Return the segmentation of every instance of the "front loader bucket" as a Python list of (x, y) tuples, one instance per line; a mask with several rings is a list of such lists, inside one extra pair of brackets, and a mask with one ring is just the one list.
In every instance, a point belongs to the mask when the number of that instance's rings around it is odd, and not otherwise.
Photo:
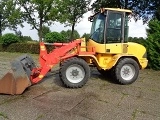
[(25, 55), (21, 56), (17, 58), (13, 61), (11, 63), (11, 72), (9, 72), (1, 79), (0, 80), (0, 93), (7, 94), (13, 94), (11, 95), (18, 94), (22, 94), (26, 88), (32, 85), (31, 81), (30, 80), (30, 76), (32, 72), (32, 69), (36, 67), (36, 66), (32, 58), (28, 55)]

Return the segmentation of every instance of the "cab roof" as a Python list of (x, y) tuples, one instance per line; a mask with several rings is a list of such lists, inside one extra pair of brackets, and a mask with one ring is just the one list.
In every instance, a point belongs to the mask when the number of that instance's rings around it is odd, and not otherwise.
[(117, 11), (121, 12), (132, 13), (132, 11), (127, 9), (114, 8), (101, 8), (101, 10), (100, 8), (101, 12), (103, 12), (107, 10)]

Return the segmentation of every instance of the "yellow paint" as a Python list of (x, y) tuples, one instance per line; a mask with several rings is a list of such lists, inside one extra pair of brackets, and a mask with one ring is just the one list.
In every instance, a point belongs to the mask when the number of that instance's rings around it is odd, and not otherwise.
[(41, 79), (45, 76), (42, 75), (37, 76)]
[[(141, 67), (141, 69), (147, 68), (146, 67), (148, 63), (148, 61), (145, 57), (144, 59), (143, 57), (146, 51), (145, 47), (139, 44), (135, 43), (130, 43), (132, 42), (126, 43), (119, 43), (105, 44), (101, 44), (97, 43), (92, 40), (90, 40), (87, 42), (87, 46), (90, 47), (95, 47), (96, 53), (95, 55), (79, 55), (82, 57), (90, 64), (96, 64), (98, 68), (98, 69), (102, 69), (107, 70), (105, 69), (110, 69), (114, 66), (115, 66), (118, 61), (121, 57), (128, 58), (132, 58), (136, 59), (139, 64)], [(88, 47), (87, 51), (91, 51)], [(111, 51), (107, 51), (107, 49), (109, 50)]]
[(146, 68), (148, 64), (148, 60), (144, 58), (143, 59), (139, 59), (140, 64), (142, 68), (140, 69), (145, 69)]
[[(121, 54), (122, 52), (122, 43), (114, 43), (110, 44), (106, 44), (106, 49), (106, 53), (111, 54)], [(107, 50), (110, 50), (109, 53)]]
[[(118, 43), (106, 44), (101, 44), (97, 43), (94, 41), (90, 39), (87, 44), (87, 46), (91, 47), (90, 48), (94, 46), (96, 50), (96, 53), (102, 53), (115, 54), (122, 53), (122, 43)], [(89, 48), (88, 51), (91, 51)], [(109, 51), (110, 52), (107, 51), (108, 49)]]
[(147, 64), (148, 64), (148, 60), (145, 58), (143, 58), (143, 56), (146, 52), (146, 48), (143, 46), (137, 43), (129, 42), (128, 41), (128, 45), (127, 54), (132, 55), (133, 55), (138, 59), (140, 66), (141, 64), (142, 69), (146, 68)]
[(127, 9), (114, 8), (102, 8), (104, 13), (104, 10), (110, 10), (115, 11), (118, 12), (116, 11), (123, 12), (132, 13), (132, 11)]
[(128, 43), (128, 47), (127, 54), (132, 54), (138, 58), (139, 59), (141, 59), (144, 54), (146, 51), (145, 47), (137, 43), (129, 42)]
[(45, 46), (40, 46), (41, 51), (45, 51), (46, 50)]
[(87, 43), (87, 48), (88, 46), (87, 51), (92, 51), (91, 48), (94, 47), (95, 47), (96, 52), (99, 53), (105, 53), (105, 48), (106, 48), (105, 44), (100, 44), (92, 40), (89, 40)]
[(81, 51), (86, 51), (86, 42), (85, 38), (81, 38), (82, 42), (81, 43), (81, 48), (82, 46)]
[(41, 46), (40, 45), (41, 49), (45, 49), (45, 46)]
[(53, 65), (49, 65), (51, 69), (53, 66)]

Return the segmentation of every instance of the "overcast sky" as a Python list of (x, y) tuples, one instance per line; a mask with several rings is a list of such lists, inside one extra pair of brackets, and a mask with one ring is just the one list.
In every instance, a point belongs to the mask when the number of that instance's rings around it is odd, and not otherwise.
[[(143, 25), (142, 21), (140, 20), (136, 22), (134, 22), (133, 19), (130, 23), (129, 21), (129, 36), (134, 37), (146, 37), (146, 31), (147, 25)], [(93, 14), (91, 12), (87, 12), (89, 13), (84, 14), (84, 16), (81, 22), (77, 24), (75, 28), (79, 33), (81, 36), (85, 33), (90, 33), (91, 26), (91, 22), (88, 21), (88, 17)], [(18, 30), (20, 30), (22, 32), (23, 36), (31, 36), (33, 40), (38, 40), (38, 38), (37, 31), (35, 30), (31, 30), (31, 26), (25, 23), (23, 28), (20, 28), (19, 26)], [(50, 26), (49, 26), (51, 31), (55, 31), (59, 32), (63, 30), (67, 30), (72, 28), (70, 27), (63, 27), (66, 26), (61, 24), (57, 22), (56, 23)], [(7, 29), (7, 30), (4, 31), (3, 34), (11, 32), (11, 31)]]

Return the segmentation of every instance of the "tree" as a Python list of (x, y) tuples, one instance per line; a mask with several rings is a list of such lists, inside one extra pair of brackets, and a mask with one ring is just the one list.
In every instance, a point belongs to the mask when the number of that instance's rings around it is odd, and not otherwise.
[(66, 40), (67, 41), (71, 41), (71, 40), (75, 39), (80, 38), (80, 37), (79, 33), (75, 30), (73, 32), (72, 39), (70, 37), (72, 33), (72, 31), (71, 30), (67, 30), (67, 31), (62, 30), (60, 33), (63, 35)]
[[(44, 39), (46, 34), (51, 32), (50, 28), (44, 25), (42, 27), (42, 38)], [(39, 32), (38, 35), (40, 34)]]
[(139, 37), (128, 37), (128, 41), (130, 42), (134, 42), (144, 45), (146, 40), (147, 39), (145, 39), (142, 37), (137, 38)]
[(155, 14), (155, 18), (157, 18), (160, 22), (160, 4), (158, 7), (157, 5), (157, 10)]
[(24, 14), (23, 16), (23, 20), (25, 21), (32, 26), (32, 29), (36, 29), (37, 30), (39, 34), (38, 33), (39, 37), (39, 41), (42, 41), (43, 34), (42, 32), (43, 26), (46, 22), (49, 25), (56, 20), (56, 19), (58, 12), (58, 7), (56, 3), (57, 2), (60, 0), (17, 0), (17, 3), (20, 7), (21, 5), (21, 11), (22, 9)]
[(49, 43), (60, 42), (65, 42), (64, 36), (61, 34), (57, 32), (49, 32), (51, 33), (47, 33), (45, 37), (44, 41)]
[(21, 18), (22, 14), (20, 11), (20, 9), (17, 5), (16, 7), (16, 4), (14, 0), (0, 0), (0, 36), (2, 35), (2, 31), (3, 31), (7, 28), (9, 28), (13, 30), (16, 30), (17, 26), (17, 25), (21, 25), (22, 27), (22, 22)]
[(160, 53), (159, 55), (160, 47), (160, 21), (159, 21), (156, 19), (152, 20), (149, 23), (149, 29), (147, 29), (147, 35), (148, 37), (145, 44), (148, 53), (147, 53), (149, 64), (148, 66), (153, 69), (158, 70), (160, 70)]
[(76, 23), (79, 23), (80, 22), (82, 17), (84, 16), (82, 15), (88, 11), (88, 7), (89, 5), (91, 0), (62, 0), (59, 5), (61, 17), (62, 16), (64, 17), (59, 18), (59, 20), (61, 23), (65, 23), (67, 25), (65, 26), (70, 26), (72, 27), (71, 32), (72, 30), (70, 37), (70, 39), (73, 39), (73, 35), (74, 29), (76, 25)]
[(19, 30), (17, 31), (16, 29), (15, 33), (17, 37), (18, 35), (20, 42), (23, 42), (32, 41), (32, 38), (29, 36), (23, 36), (21, 31)]
[(87, 41), (89, 39), (90, 35), (91, 34), (85, 33), (82, 35), (82, 38), (85, 38)]
[(143, 22), (147, 22), (148, 21), (153, 17), (155, 16), (157, 11), (157, 7), (160, 6), (160, 2), (157, 0), (96, 0), (92, 5), (92, 9), (95, 11), (99, 10), (102, 7), (113, 7), (120, 8), (131, 9), (133, 12), (132, 17), (136, 20), (140, 19), (141, 17), (143, 20)]
[(22, 39), (23, 42), (32, 41), (33, 41), (31, 37), (29, 36), (23, 36)]

